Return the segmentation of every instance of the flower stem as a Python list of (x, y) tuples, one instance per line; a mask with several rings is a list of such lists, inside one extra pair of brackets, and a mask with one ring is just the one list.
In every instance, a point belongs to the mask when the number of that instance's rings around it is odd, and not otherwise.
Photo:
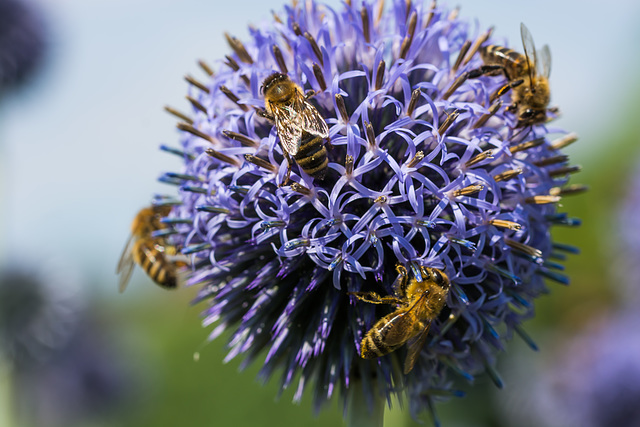
[[(347, 419), (347, 427), (383, 427), (385, 403), (378, 392), (377, 387), (375, 387), (368, 393), (363, 393), (363, 384), (359, 382), (355, 382), (349, 389), (349, 405)], [(372, 398), (369, 401), (368, 397)]]

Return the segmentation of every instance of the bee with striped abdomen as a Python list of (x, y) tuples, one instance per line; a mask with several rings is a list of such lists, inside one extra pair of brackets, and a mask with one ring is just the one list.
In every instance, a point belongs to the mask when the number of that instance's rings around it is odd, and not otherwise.
[(328, 127), (324, 119), (318, 112), (314, 106), (307, 101), (314, 93), (304, 94), (301, 88), (290, 79), (286, 74), (273, 73), (264, 80), (262, 87), (265, 98), (265, 105), (267, 117), (275, 122), (277, 131), (284, 154), (289, 164), (286, 178), (283, 185), (288, 182), (291, 170), (292, 161), (290, 156), (292, 156), (304, 172), (315, 178), (324, 179), (328, 164), (327, 152), (322, 141), (329, 137)]
[(508, 80), (507, 84), (497, 92), (496, 97), (501, 96), (512, 89), (512, 104), (508, 107), (508, 111), (514, 112), (518, 119), (517, 128), (545, 122), (547, 118), (547, 110), (550, 100), (549, 78), (551, 63), (551, 54), (547, 44), (540, 51), (536, 51), (533, 39), (525, 24), (521, 24), (521, 36), (524, 49), (524, 54), (502, 46), (494, 45), (485, 46), (480, 49), (481, 58), (486, 66), (497, 66), (504, 74)]
[(444, 271), (435, 268), (421, 267), (422, 282), (413, 277), (410, 281), (405, 266), (397, 265), (398, 276), (393, 286), (395, 295), (382, 297), (372, 292), (352, 292), (351, 294), (363, 301), (375, 304), (388, 304), (396, 306), (396, 310), (377, 321), (361, 341), (361, 358), (376, 358), (390, 353), (407, 343), (408, 351), (404, 366), (404, 374), (410, 373), (427, 338), (431, 323), (439, 314), (445, 305), (450, 285), (450, 281)]
[(119, 261), (116, 272), (119, 276), (119, 289), (122, 293), (126, 288), (130, 279), (135, 264), (139, 265), (155, 283), (164, 288), (173, 289), (178, 288), (179, 278), (178, 269), (188, 266), (185, 259), (179, 259), (176, 247), (168, 244), (165, 237), (157, 237), (152, 234), (156, 231), (163, 229), (162, 218), (169, 214), (171, 206), (150, 206), (140, 210), (131, 225), (131, 234), (126, 244)]

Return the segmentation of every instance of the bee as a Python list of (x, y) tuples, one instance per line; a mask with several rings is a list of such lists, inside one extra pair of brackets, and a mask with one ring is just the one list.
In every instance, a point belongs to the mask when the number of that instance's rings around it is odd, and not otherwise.
[(550, 101), (550, 95), (549, 78), (551, 66), (551, 54), (547, 44), (540, 51), (536, 51), (534, 42), (530, 32), (525, 25), (521, 23), (521, 36), (524, 50), (523, 54), (502, 46), (492, 45), (481, 47), (480, 54), (484, 63), (489, 66), (494, 65), (500, 68), (509, 82), (497, 92), (498, 98), (512, 88), (512, 104), (507, 110), (515, 113), (518, 119), (517, 128), (545, 122), (547, 118), (547, 107)]
[(165, 227), (160, 220), (170, 213), (171, 206), (150, 206), (140, 210), (133, 221), (131, 227), (131, 234), (126, 244), (118, 263), (116, 273), (120, 275), (119, 282), (119, 291), (123, 292), (128, 284), (135, 264), (139, 265), (155, 283), (164, 288), (175, 289), (178, 285), (178, 269), (188, 264), (183, 260), (170, 260), (177, 255), (177, 248), (167, 243), (165, 237), (154, 237), (152, 233)]
[(352, 292), (351, 294), (363, 301), (375, 304), (390, 304), (396, 306), (396, 310), (377, 321), (361, 341), (361, 357), (366, 359), (380, 357), (390, 353), (406, 343), (408, 347), (408, 352), (404, 365), (404, 373), (408, 374), (413, 368), (420, 352), (427, 338), (431, 323), (439, 314), (445, 305), (450, 285), (450, 281), (444, 271), (434, 268), (420, 267), (423, 278), (421, 282), (414, 278), (409, 281), (406, 268), (400, 264), (396, 268), (399, 275), (393, 285), (395, 295), (382, 297), (372, 292)]
[(265, 98), (266, 117), (275, 122), (277, 131), (284, 153), (289, 165), (286, 178), (284, 182), (286, 184), (289, 180), (292, 164), (291, 155), (306, 174), (321, 180), (324, 179), (328, 165), (327, 151), (322, 141), (329, 137), (328, 127), (324, 119), (308, 100), (315, 93), (311, 91), (306, 93), (285, 74), (279, 73), (273, 73), (264, 80), (262, 87)]

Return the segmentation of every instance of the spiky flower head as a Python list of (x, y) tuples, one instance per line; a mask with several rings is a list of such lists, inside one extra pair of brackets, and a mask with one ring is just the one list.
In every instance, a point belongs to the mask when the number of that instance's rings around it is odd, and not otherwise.
[[(266, 352), (260, 376), (268, 378), (278, 371), (283, 389), (297, 382), (296, 399), (310, 385), (317, 408), (339, 390), (357, 386), (371, 399), (376, 384), (382, 396), (407, 393), (414, 412), (431, 405), (433, 398), (451, 393), (451, 380), (461, 376), (469, 381), (486, 371), (500, 384), (493, 367), (495, 355), (514, 331), (529, 340), (519, 325), (533, 314), (533, 299), (545, 291), (544, 276), (563, 284), (568, 281), (552, 258), (571, 247), (551, 243), (550, 226), (577, 222), (556, 210), (569, 175), (574, 170), (559, 149), (576, 139), (571, 135), (551, 141), (551, 134), (564, 133), (541, 124), (518, 129), (517, 117), (505, 110), (510, 98), (490, 99), (507, 82), (503, 76), (460, 77), (482, 65), (477, 49), (480, 43), (492, 43), (490, 31), (481, 31), (449, 10), (419, 2), (394, 1), (387, 11), (382, 3), (348, 2), (336, 10), (310, 0), (284, 9), (272, 22), (250, 29), (250, 39), (243, 42), (227, 34), (232, 51), (216, 68), (200, 63), (206, 74), (204, 82), (189, 76), (191, 113), (166, 108), (180, 119), (180, 148), (162, 147), (184, 159), (182, 171), (164, 174), (160, 180), (178, 186), (178, 196), (159, 196), (154, 203), (174, 205), (161, 234), (173, 233), (170, 241), (193, 259), (189, 285), (201, 287), (196, 301), (208, 301), (203, 324), (215, 326), (211, 338), (232, 327), (228, 358), (244, 357), (243, 367)], [(395, 307), (361, 302), (348, 293), (357, 291), (391, 295), (398, 263), (406, 267), (413, 280), (423, 281), (420, 266), (441, 269), (452, 281), (445, 307), (431, 323), (430, 336), (412, 372), (405, 376), (400, 369), (407, 350), (401, 348), (384, 357), (365, 361), (359, 356), (361, 340), (372, 324)], [(317, 91), (310, 101), (330, 126), (329, 170), (323, 180), (313, 179), (293, 164), (290, 184), (284, 185), (287, 166), (276, 128), (261, 112), (266, 108), (261, 83), (274, 72), (284, 73), (304, 90)]]
[(21, 83), (31, 75), (41, 61), (45, 48), (45, 37), (42, 19), (32, 5), (22, 0), (0, 0), (0, 90)]

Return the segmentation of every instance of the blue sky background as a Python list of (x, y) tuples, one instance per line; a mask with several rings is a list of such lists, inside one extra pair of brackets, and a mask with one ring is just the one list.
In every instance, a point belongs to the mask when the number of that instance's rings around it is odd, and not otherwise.
[[(128, 234), (129, 224), (139, 208), (148, 203), (153, 193), (173, 193), (173, 188), (154, 181), (163, 171), (179, 169), (179, 160), (156, 149), (160, 143), (176, 143), (175, 120), (161, 110), (165, 103), (187, 111), (185, 73), (203, 76), (195, 62), (200, 57), (212, 64), (230, 50), (223, 39), (224, 30), (245, 39), (247, 24), (270, 18), (270, 10), (281, 10), (281, 1), (238, 0), (233, 2), (148, 0), (40, 0), (48, 14), (52, 38), (47, 67), (30, 88), (0, 100), (1, 199), (0, 228), (3, 238), (0, 245), (5, 260), (20, 258), (35, 262), (59, 257), (78, 264), (81, 273), (92, 278), (100, 295), (116, 295), (115, 265)], [(557, 125), (578, 132), (583, 139), (569, 150), (579, 163), (587, 163), (605, 150), (607, 131), (618, 125), (625, 110), (639, 96), (637, 47), (640, 41), (640, 2), (628, 0), (613, 2), (543, 1), (463, 1), (448, 5), (461, 7), (460, 17), (478, 20), (481, 26), (495, 25), (495, 35), (509, 38), (511, 45), (520, 49), (519, 22), (526, 22), (539, 47), (548, 42), (552, 53), (552, 103), (561, 106), (564, 115)]]

